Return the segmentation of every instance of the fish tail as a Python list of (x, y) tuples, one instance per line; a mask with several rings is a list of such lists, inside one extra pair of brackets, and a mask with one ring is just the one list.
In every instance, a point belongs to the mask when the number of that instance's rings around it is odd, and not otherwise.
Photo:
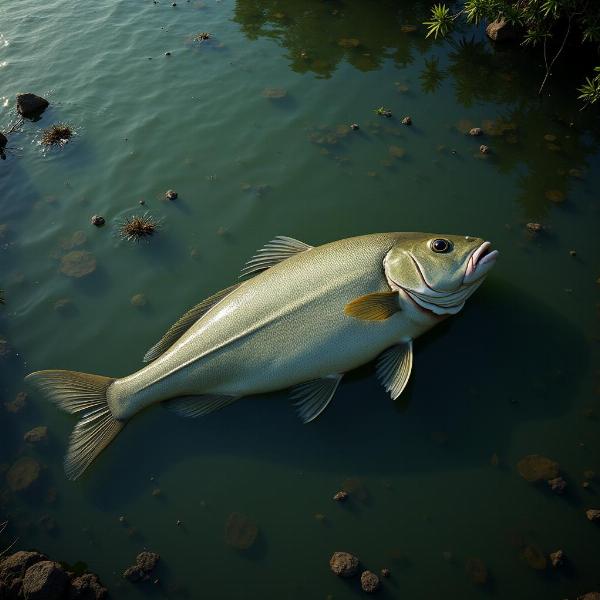
[(108, 446), (125, 425), (125, 421), (114, 418), (107, 401), (107, 391), (115, 379), (108, 377), (64, 370), (47, 370), (30, 373), (25, 380), (32, 382), (43, 394), (46, 398), (65, 411), (82, 417), (73, 430), (70, 439), (68, 451), (65, 457), (64, 466), (67, 477), (72, 480), (78, 479), (100, 453)]

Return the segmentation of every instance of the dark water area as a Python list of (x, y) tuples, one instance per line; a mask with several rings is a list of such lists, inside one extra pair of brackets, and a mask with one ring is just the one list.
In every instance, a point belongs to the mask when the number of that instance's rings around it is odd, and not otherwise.
[[(10, 135), (6, 160), (0, 162), (0, 285), (7, 303), (0, 307), (0, 521), (10, 523), (0, 538), (0, 550), (18, 536), (18, 548), (36, 548), (67, 563), (84, 562), (118, 598), (356, 598), (362, 595), (358, 579), (340, 580), (329, 571), (329, 556), (339, 550), (356, 553), (365, 569), (392, 571), (379, 593), (382, 598), (572, 599), (600, 588), (600, 528), (586, 518), (586, 510), (600, 507), (600, 386), (598, 365), (600, 124), (597, 108), (582, 110), (575, 96), (588, 64), (574, 55), (557, 69), (542, 99), (537, 96), (544, 61), (535, 51), (493, 45), (482, 31), (464, 27), (449, 40), (426, 39), (423, 26), (433, 2), (252, 1), (131, 3), (0, 2), (0, 131), (15, 123), (14, 94), (32, 90), (52, 103), (41, 118)], [(414, 372), (402, 397), (392, 403), (369, 364), (346, 376), (328, 410), (313, 424), (301, 425), (286, 392), (248, 398), (202, 420), (183, 420), (157, 405), (135, 417), (80, 481), (67, 481), (62, 464), (74, 418), (58, 411), (22, 381), (34, 369), (61, 368), (120, 377), (140, 369), (144, 353), (181, 314), (207, 296), (235, 282), (243, 263), (275, 235), (290, 235), (312, 245), (378, 231), (425, 231), (475, 235), (491, 241), (502, 255), (490, 275), (462, 312), (415, 341)], [(557, 461), (568, 488), (560, 496), (544, 482), (530, 484), (518, 473), (517, 462), (534, 453)], [(124, 218), (147, 212), (160, 221), (160, 230), (148, 243), (130, 244), (118, 238), (118, 225)], [(225, 523), (234, 511), (248, 516), (260, 528), (255, 544), (244, 552), (225, 544)], [(120, 574), (144, 548), (160, 553), (156, 584), (126, 582)], [(26, 490), (11, 490), (9, 468), (26, 456), (41, 466), (37, 480)], [(60, 121), (72, 125), (76, 135), (62, 149), (41, 146), (42, 129)], [(64, 273), (65, 255), (85, 251), (95, 258), (95, 271), (78, 279)], [(27, 443), (23, 436), (36, 426), (48, 426), (46, 443)], [(481, 559), (489, 572), (485, 585), (473, 582), (473, 559)], [(547, 556), (561, 548), (569, 559), (563, 569), (552, 569)], [(331, 499), (343, 486), (351, 489), (347, 503)], [(108, 221), (100, 230), (89, 225), (93, 213)], [(163, 201), (166, 189), (178, 190), (176, 202)], [(392, 111), (389, 120), (373, 113), (380, 106)], [(542, 234), (527, 231), (530, 222), (543, 224)], [(473, 126), (484, 129), (481, 138), (466, 135)], [(209, 41), (193, 41), (200, 31), (213, 34)]]

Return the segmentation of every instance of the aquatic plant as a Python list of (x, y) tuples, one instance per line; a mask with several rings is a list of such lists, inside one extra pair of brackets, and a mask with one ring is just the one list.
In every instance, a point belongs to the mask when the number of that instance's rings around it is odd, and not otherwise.
[(144, 238), (152, 236), (159, 229), (159, 222), (147, 213), (143, 214), (145, 215), (128, 217), (119, 225), (119, 233), (124, 240), (137, 242)]
[(193, 41), (200, 42), (206, 41), (212, 38), (212, 34), (211, 34), (207, 32), (201, 32), (192, 37)]
[(388, 118), (392, 116), (392, 114), (390, 110), (385, 108), (386, 107), (382, 106), (374, 110), (375, 115), (383, 116)]
[(42, 134), (41, 143), (48, 146), (57, 145), (65, 145), (73, 135), (71, 127), (65, 124), (56, 124), (44, 130)]
[[(597, 4), (588, 0), (541, 0), (518, 2), (511, 0), (464, 0), (462, 8), (456, 12), (452, 12), (450, 8), (443, 3), (435, 4), (431, 9), (431, 20), (424, 22), (428, 29), (427, 37), (444, 37), (451, 33), (457, 20), (463, 15), (469, 24), (476, 25), (485, 20), (511, 29), (509, 35), (521, 40), (521, 46), (542, 46), (545, 73), (537, 94), (542, 93), (556, 63), (565, 48), (570, 35), (575, 32), (578, 36), (582, 45), (588, 44), (590, 50), (598, 49), (600, 42), (600, 13), (597, 8)], [(600, 65), (593, 70), (598, 74), (591, 78), (586, 78), (586, 82), (578, 89), (581, 98), (587, 105), (597, 102), (600, 98)], [(549, 49), (556, 35), (557, 43), (550, 54)]]

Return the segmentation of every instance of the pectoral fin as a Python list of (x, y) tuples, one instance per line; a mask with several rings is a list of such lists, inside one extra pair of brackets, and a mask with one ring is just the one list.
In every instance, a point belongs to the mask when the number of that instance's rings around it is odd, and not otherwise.
[(165, 406), (170, 410), (179, 416), (189, 418), (198, 418), (209, 414), (227, 406), (240, 398), (236, 396), (214, 395), (202, 395), (200, 396), (189, 396), (172, 399), (164, 402)]
[(277, 236), (258, 251), (246, 264), (242, 270), (240, 277), (265, 270), (296, 254), (312, 249), (314, 247), (293, 238), (285, 236)]
[(298, 385), (293, 388), (291, 397), (296, 400), (295, 404), (299, 416), (305, 424), (314, 420), (322, 413), (331, 401), (343, 375), (333, 374), (323, 378), (309, 381)]
[(408, 341), (391, 347), (381, 354), (377, 362), (377, 374), (386, 391), (390, 392), (391, 397), (394, 401), (399, 397), (405, 388), (408, 382), (412, 368), (413, 360), (412, 341)]
[(401, 310), (399, 303), (398, 293), (391, 291), (389, 292), (378, 292), (358, 297), (347, 304), (344, 309), (345, 314), (361, 320), (367, 320), (378, 321), (385, 320)]
[(177, 322), (173, 324), (160, 340), (153, 346), (148, 351), (143, 358), (143, 362), (151, 362), (160, 356), (178, 340), (196, 321), (227, 296), (241, 285), (239, 283), (222, 290), (204, 300), (184, 314)]

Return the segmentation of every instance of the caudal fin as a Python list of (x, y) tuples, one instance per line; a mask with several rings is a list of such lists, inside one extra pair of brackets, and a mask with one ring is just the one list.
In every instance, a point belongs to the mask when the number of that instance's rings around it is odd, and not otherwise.
[(66, 412), (78, 414), (82, 417), (71, 434), (69, 448), (65, 458), (64, 466), (67, 477), (73, 480), (77, 479), (116, 436), (126, 423), (114, 418), (108, 405), (106, 394), (109, 387), (113, 382), (114, 378), (63, 370), (47, 370), (32, 373), (25, 378), (31, 382), (51, 401)]

